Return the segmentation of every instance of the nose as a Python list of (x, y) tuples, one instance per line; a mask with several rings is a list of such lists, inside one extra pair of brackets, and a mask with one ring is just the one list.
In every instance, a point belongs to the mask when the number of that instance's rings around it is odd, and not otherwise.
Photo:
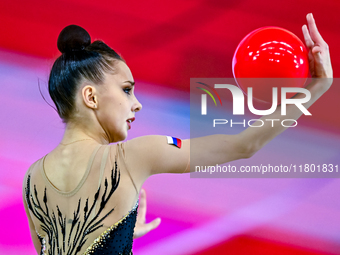
[(135, 96), (135, 103), (133, 105), (133, 109), (131, 109), (135, 112), (137, 112), (141, 110), (142, 109), (142, 105)]

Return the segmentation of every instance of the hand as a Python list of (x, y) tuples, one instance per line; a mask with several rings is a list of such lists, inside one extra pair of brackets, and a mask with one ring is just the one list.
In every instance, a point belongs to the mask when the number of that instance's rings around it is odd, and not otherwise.
[(330, 84), (332, 83), (333, 74), (328, 44), (324, 41), (317, 28), (312, 14), (310, 12), (307, 16), (308, 29), (306, 25), (302, 25), (302, 30), (307, 48), (309, 49), (308, 55), (309, 61), (310, 71), (313, 78), (329, 78)]
[(145, 223), (146, 219), (146, 207), (147, 209), (146, 202), (146, 193), (144, 189), (142, 189), (140, 194), (140, 198), (139, 207), (138, 211), (136, 224), (134, 230), (133, 238), (138, 238), (146, 234), (150, 231), (158, 227), (161, 221), (160, 217), (155, 219), (149, 223)]

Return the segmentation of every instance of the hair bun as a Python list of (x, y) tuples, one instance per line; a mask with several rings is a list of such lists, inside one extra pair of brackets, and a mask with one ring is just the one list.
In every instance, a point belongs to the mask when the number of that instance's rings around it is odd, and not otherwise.
[(70, 25), (66, 27), (60, 32), (57, 43), (58, 48), (61, 53), (65, 53), (75, 51), (84, 50), (87, 46), (91, 44), (91, 38), (89, 34), (86, 30), (79, 26), (75, 25)]

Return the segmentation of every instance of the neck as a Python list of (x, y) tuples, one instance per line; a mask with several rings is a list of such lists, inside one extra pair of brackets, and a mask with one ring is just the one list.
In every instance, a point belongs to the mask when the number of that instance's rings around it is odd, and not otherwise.
[(109, 144), (109, 142), (105, 134), (105, 132), (100, 132), (101, 130), (90, 125), (84, 126), (86, 125), (81, 125), (74, 123), (70, 122), (66, 124), (65, 132), (61, 141), (61, 143), (66, 144), (76, 141), (84, 139), (91, 139), (97, 143), (102, 144)]

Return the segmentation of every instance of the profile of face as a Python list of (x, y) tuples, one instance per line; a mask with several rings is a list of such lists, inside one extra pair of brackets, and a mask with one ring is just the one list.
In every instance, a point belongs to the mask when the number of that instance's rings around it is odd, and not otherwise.
[(114, 68), (115, 69), (114, 73), (105, 73), (105, 78), (103, 84), (96, 86), (96, 94), (94, 103), (96, 104), (95, 112), (97, 120), (105, 133), (106, 139), (108, 139), (110, 143), (126, 140), (128, 131), (133, 125), (134, 118), (136, 112), (140, 111), (142, 107), (141, 103), (138, 101), (134, 94), (134, 80), (131, 72), (128, 66), (122, 61), (116, 61)]

